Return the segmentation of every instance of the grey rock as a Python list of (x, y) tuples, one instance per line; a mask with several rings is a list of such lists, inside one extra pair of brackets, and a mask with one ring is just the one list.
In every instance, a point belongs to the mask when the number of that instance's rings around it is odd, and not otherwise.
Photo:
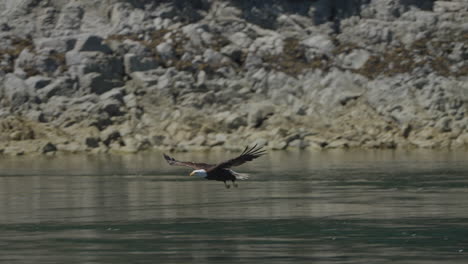
[(236, 62), (240, 62), (242, 58), (243, 53), (242, 49), (235, 45), (227, 45), (221, 49), (221, 53), (227, 56), (232, 60)]
[(105, 79), (105, 77), (100, 73), (94, 72), (92, 72), (79, 77), (79, 81), (80, 85), (80, 89), (91, 92), (92, 93), (98, 94), (102, 94), (110, 90), (114, 87), (113, 83)]
[(41, 100), (46, 101), (52, 97), (55, 96), (63, 96), (70, 97), (76, 92), (74, 80), (70, 79), (66, 77), (60, 77), (55, 80), (41, 89), (37, 91), (38, 95), (40, 96)]
[(203, 33), (207, 33), (205, 29), (207, 27), (204, 27), (198, 24), (193, 24), (185, 26), (182, 28), (182, 32), (187, 36), (189, 40), (191, 45), (195, 47), (201, 47), (204, 45), (204, 41), (202, 37)]
[(224, 61), (224, 57), (222, 54), (211, 49), (207, 49), (207, 51), (206, 49), (203, 55), (204, 61), (204, 62), (214, 67), (218, 67), (222, 65), (225, 60)]
[(242, 126), (246, 126), (247, 124), (247, 120), (245, 116), (244, 115), (232, 114), (225, 118), (224, 122), (230, 130), (231, 129), (237, 129)]
[(270, 143), (272, 149), (275, 150), (283, 150), (287, 148), (288, 144), (287, 142), (283, 141), (275, 141)]
[(151, 69), (156, 69), (159, 65), (157, 61), (153, 58), (147, 57), (142, 57), (135, 54), (126, 54), (124, 57), (124, 62), (125, 72), (128, 74), (135, 72), (153, 70)]
[(31, 69), (35, 69), (37, 57), (36, 56), (33, 52), (28, 49), (23, 49), (16, 60), (15, 61), (15, 72), (18, 72), (19, 70), (23, 72), (27, 71)]
[(60, 13), (56, 27), (57, 32), (63, 33), (66, 32), (69, 34), (78, 32), (81, 26), (82, 19), (84, 14), (84, 10), (80, 3), (75, 1), (72, 1), (63, 7)]
[(34, 39), (34, 44), (36, 49), (40, 51), (43, 50), (51, 50), (55, 51), (59, 53), (65, 53), (73, 49), (76, 43), (76, 39), (72, 37), (62, 37), (60, 38), (38, 38)]
[(268, 103), (264, 102), (266, 103), (258, 103), (250, 105), (248, 109), (248, 119), (247, 121), (249, 125), (253, 127), (257, 127), (261, 126), (266, 119), (270, 116), (274, 114), (275, 110), (275, 108), (272, 104)]
[(172, 45), (166, 42), (163, 42), (156, 47), (156, 50), (161, 57), (166, 60), (171, 59), (174, 57), (174, 53)]
[(318, 100), (319, 103), (325, 107), (321, 110), (328, 112), (336, 110), (336, 106), (345, 105), (352, 100), (356, 99), (363, 95), (366, 90), (364, 86), (366, 79), (357, 75), (352, 74), (348, 72), (344, 72), (335, 69), (330, 72), (320, 80), (320, 86), (323, 88), (315, 87), (317, 89), (310, 88), (309, 96), (315, 101)]
[(229, 36), (228, 35), (229, 40), (237, 46), (243, 48), (249, 48), (253, 41), (246, 33), (242, 32), (237, 32), (233, 34)]
[(118, 131), (113, 128), (109, 127), (101, 132), (100, 138), (102, 142), (106, 145), (108, 145), (112, 143), (113, 142), (118, 141), (121, 139), (121, 135), (119, 131)]
[(48, 143), (44, 146), (42, 148), (42, 153), (46, 153), (55, 152), (57, 151), (57, 147), (53, 144), (49, 142), (50, 143)]
[(20, 97), (20, 95), (28, 96), (30, 90), (27, 85), (25, 81), (14, 74), (10, 73), (5, 76), (3, 83), (3, 90), (1, 94), (3, 94), (8, 100), (12, 101), (16, 97)]
[(25, 80), (25, 83), (34, 90), (36, 90), (41, 89), (48, 85), (52, 82), (52, 79), (47, 77), (41, 76), (33, 76)]
[(261, 57), (252, 52), (249, 52), (246, 57), (245, 62), (245, 68), (250, 69), (257, 69), (262, 65), (263, 61)]
[(361, 49), (357, 49), (348, 54), (342, 54), (340, 57), (342, 65), (344, 68), (353, 69), (358, 69), (362, 67), (367, 61), (370, 57), (371, 55), (368, 51)]
[(107, 55), (103, 53), (99, 52), (78, 52), (74, 50), (66, 53), (65, 55), (66, 61), (69, 71), (72, 75), (80, 78), (84, 75), (88, 73), (93, 73), (93, 72), (102, 74), (104, 79), (113, 83), (117, 86), (122, 85), (121, 81), (123, 77), (124, 71), (123, 61), (120, 57), (112, 55)]
[(172, 20), (168, 18), (167, 18), (158, 17), (153, 20), (153, 25), (154, 25), (156, 30), (166, 29), (169, 28), (170, 25), (173, 24)]
[(100, 36), (94, 35), (85, 35), (78, 38), (74, 48), (74, 51), (79, 52), (94, 52), (111, 53), (112, 51), (107, 44), (104, 43), (102, 38)]
[(122, 113), (121, 108), (123, 106), (123, 102), (120, 101), (112, 98), (109, 98), (99, 102), (100, 109), (111, 117), (115, 116), (119, 116), (123, 115), (123, 111)]
[(124, 102), (127, 108), (134, 108), (138, 106), (138, 104), (136, 96), (132, 93), (130, 94), (128, 94), (123, 97)]
[(309, 145), (309, 143), (308, 142), (301, 139), (296, 139), (289, 142), (288, 147), (303, 149), (307, 148)]
[(164, 80), (158, 80), (160, 76), (153, 74), (156, 72), (149, 70), (151, 71), (137, 72), (132, 72), (130, 75), (134, 82), (140, 87), (147, 87), (155, 85), (159, 83), (164, 83)]
[(26, 113), (25, 116), (28, 120), (39, 122), (46, 122), (45, 116), (44, 115), (41, 111), (35, 110), (31, 110)]
[(121, 102), (125, 101), (123, 100), (124, 96), (124, 89), (122, 88), (115, 88), (111, 90), (104, 93), (100, 95), (100, 100), (103, 101), (110, 99), (116, 100)]
[(301, 42), (306, 48), (306, 55), (309, 61), (316, 57), (317, 54), (321, 55), (322, 54), (331, 55), (331, 54), (335, 48), (335, 46), (333, 42), (329, 36), (324, 34), (318, 34), (305, 39)]
[(88, 148), (95, 148), (99, 147), (100, 138), (94, 137), (88, 137), (85, 139), (85, 143)]
[(346, 140), (342, 139), (339, 139), (332, 141), (327, 145), (326, 144), (326, 148), (334, 149), (335, 148), (349, 148), (350, 146), (350, 142)]

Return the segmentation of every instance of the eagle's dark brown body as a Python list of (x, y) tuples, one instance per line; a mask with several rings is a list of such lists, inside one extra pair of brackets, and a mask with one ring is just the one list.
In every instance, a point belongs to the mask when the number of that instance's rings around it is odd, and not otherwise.
[(265, 153), (261, 148), (256, 146), (251, 148), (247, 147), (244, 150), (241, 155), (235, 158), (222, 162), (218, 164), (211, 164), (179, 161), (165, 154), (164, 153), (164, 157), (170, 165), (176, 165), (189, 167), (195, 170), (190, 175), (204, 176), (205, 179), (210, 180), (223, 181), (228, 189), (230, 185), (226, 185), (226, 182), (229, 181), (233, 182), (234, 186), (238, 186), (235, 183), (236, 180), (243, 180), (247, 179), (247, 175), (237, 173), (230, 169), (230, 168), (234, 166), (238, 166), (246, 162), (254, 159), (259, 157)]
[(207, 177), (204, 177), (209, 180), (224, 181), (231, 181), (235, 182), (237, 179), (233, 171), (228, 169), (221, 169), (214, 172), (207, 172)]

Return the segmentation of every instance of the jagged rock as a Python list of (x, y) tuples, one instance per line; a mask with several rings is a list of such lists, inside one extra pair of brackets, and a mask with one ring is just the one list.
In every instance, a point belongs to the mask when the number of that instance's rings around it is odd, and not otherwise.
[(73, 32), (78, 32), (81, 26), (81, 22), (84, 14), (84, 10), (80, 3), (73, 0), (63, 7), (60, 13), (56, 27), (57, 33), (59, 32), (63, 34), (65, 32), (69, 32), (69, 34)]
[(301, 139), (296, 139), (289, 142), (288, 147), (295, 148), (304, 149), (308, 147), (309, 145), (309, 143), (308, 142)]
[(349, 148), (350, 146), (350, 142), (346, 140), (342, 139), (340, 139), (332, 141), (327, 145), (325, 147), (330, 149), (339, 148)]
[(67, 96), (67, 97), (71, 96), (76, 92), (75, 88), (75, 84), (74, 80), (64, 77), (60, 77), (62, 78), (58, 78), (51, 83), (39, 90), (37, 92), (42, 101), (46, 101), (52, 97), (55, 96)]
[(115, 116), (119, 116), (123, 114), (122, 110), (121, 112), (121, 107), (123, 106), (123, 102), (115, 99), (113, 98), (108, 98), (99, 102), (100, 109), (105, 112), (111, 117)]
[(25, 118), (33, 121), (42, 122), (46, 122), (46, 120), (44, 115), (41, 111), (35, 110), (31, 110), (33, 111), (30, 111), (25, 114)]
[(235, 45), (227, 45), (221, 49), (221, 53), (227, 56), (233, 61), (240, 63), (242, 58), (243, 52), (241, 48)]
[(364, 66), (364, 65), (370, 57), (370, 53), (368, 51), (361, 49), (357, 49), (359, 50), (354, 50), (350, 53), (343, 56), (341, 56), (343, 67), (351, 69), (358, 69)]
[(327, 35), (322, 34), (318, 34), (310, 37), (306, 39), (301, 42), (306, 48), (306, 56), (309, 61), (312, 61), (317, 55), (321, 55), (323, 54), (328, 55), (332, 55), (331, 54), (335, 48), (335, 46), (333, 42), (329, 36)]
[(246, 126), (247, 125), (247, 121), (245, 116), (242, 115), (232, 114), (228, 116), (227, 116), (225, 120), (224, 121), (228, 128), (231, 129), (237, 129), (242, 126)]
[(270, 144), (272, 149), (275, 150), (283, 150), (287, 148), (288, 144), (287, 142), (283, 141), (276, 142), (275, 140), (275, 142), (271, 142)]
[(94, 35), (83, 35), (85, 36), (80, 36), (77, 40), (74, 49), (74, 51), (79, 52), (94, 52), (111, 53), (112, 51), (107, 44), (104, 43), (102, 38), (100, 36)]
[(155, 85), (159, 83), (164, 83), (164, 80), (162, 79), (158, 76), (154, 74), (156, 72), (152, 71), (146, 71), (142, 72), (132, 72), (130, 76), (131, 76), (135, 83), (140, 87), (147, 87)]
[(3, 91), (0, 91), (0, 94), (3, 94), (9, 102), (9, 105), (12, 110), (18, 110), (22, 108), (27, 108), (27, 103), (32, 97), (31, 93), (28, 87), (25, 82), (14, 74), (7, 74), (4, 83), (3, 87)]
[(168, 42), (163, 42), (156, 47), (156, 50), (161, 57), (166, 60), (172, 59), (174, 56), (174, 52), (171, 44), (167, 43)]
[(101, 74), (96, 72), (92, 72), (81, 76), (79, 80), (81, 89), (86, 91), (86, 90), (92, 93), (98, 94), (102, 94), (112, 89), (114, 85), (113, 84), (113, 83), (105, 79), (105, 77)]
[(41, 89), (48, 85), (52, 82), (52, 79), (47, 77), (41, 76), (33, 76), (25, 80), (25, 83), (34, 90), (36, 90)]
[(134, 72), (146, 71), (154, 69), (156, 69), (159, 65), (155, 59), (146, 57), (142, 57), (135, 54), (126, 54), (124, 57), (124, 63), (125, 71), (128, 75)]
[(246, 33), (242, 32), (237, 32), (233, 34), (229, 36), (228, 35), (229, 40), (237, 46), (243, 48), (249, 48), (253, 41)]
[(258, 104), (253, 104), (249, 106), (248, 115), (248, 117), (247, 121), (249, 125), (253, 127), (257, 127), (261, 126), (264, 121), (270, 116), (274, 114), (275, 110), (275, 108), (272, 104), (266, 103), (256, 103)]
[(109, 144), (115, 141), (118, 141), (121, 137), (121, 133), (113, 128), (108, 128), (101, 132), (100, 140), (106, 145), (110, 145)]
[(130, 94), (128, 94), (123, 97), (123, 100), (127, 108), (134, 108), (138, 106), (138, 104), (136, 96), (132, 93)]
[(212, 66), (217, 67), (221, 66), (222, 64), (226, 62), (223, 55), (222, 54), (211, 49), (206, 49), (203, 55), (204, 61), (206, 63), (207, 63)]
[(323, 88), (323, 90), (315, 90), (310, 94), (314, 100), (318, 100), (324, 107), (324, 111), (330, 111), (334, 109), (339, 105), (346, 105), (350, 100), (354, 100), (358, 98), (365, 93), (365, 88), (361, 85), (366, 82), (365, 78), (352, 74), (348, 72), (343, 72), (339, 70), (333, 70), (321, 79), (320, 84)]
[(34, 39), (34, 44), (36, 49), (40, 51), (45, 49), (55, 51), (55, 52), (63, 54), (71, 50), (75, 47), (76, 41), (76, 39), (72, 37), (63, 37), (61, 38), (42, 38)]
[[(467, 7), (460, 1), (403, 1), (389, 0), (367, 1), (272, 1), (265, 5), (256, 1), (146, 1), (55, 1), (7, 0), (0, 3), (2, 14), (0, 26), (0, 121), (18, 115), (34, 125), (34, 136), (25, 142), (19, 128), (0, 133), (0, 139), (5, 139), (0, 148), (10, 152), (3, 145), (12, 144), (11, 153), (41, 152), (45, 142), (35, 137), (49, 135), (51, 129), (63, 129), (65, 133), (78, 138), (75, 146), (70, 142), (53, 143), (59, 151), (139, 151), (151, 145), (178, 150), (195, 150), (212, 147), (231, 149), (239, 143), (266, 140), (268, 148), (281, 149), (292, 147), (315, 149), (364, 147), (369, 148), (389, 148), (413, 146), (437, 148), (465, 146), (468, 92), (466, 60)], [(96, 133), (109, 133), (117, 131), (119, 136), (98, 138)], [(86, 137), (96, 139), (98, 144), (85, 142)], [(79, 135), (91, 128), (96, 134)], [(307, 131), (318, 131), (312, 137)], [(0, 129), (12, 127), (4, 124)]]
[(100, 139), (95, 137), (88, 137), (85, 139), (85, 143), (87, 147), (91, 148), (95, 148), (99, 147), (99, 145)]
[(55, 152), (57, 151), (57, 147), (53, 144), (49, 142), (50, 143), (48, 143), (44, 146), (42, 148), (42, 153), (44, 153)]
[(100, 101), (104, 101), (110, 99), (116, 100), (121, 102), (125, 101), (123, 100), (124, 96), (124, 89), (122, 88), (115, 88), (111, 90), (100, 95)]
[(69, 72), (71, 72), (73, 76), (77, 76), (79, 78), (88, 73), (98, 73), (102, 75), (105, 79), (114, 84), (114, 86), (119, 86), (124, 73), (124, 68), (122, 59), (116, 56), (112, 55), (107, 55), (103, 53), (99, 52), (79, 52), (72, 50), (65, 54), (66, 63)]

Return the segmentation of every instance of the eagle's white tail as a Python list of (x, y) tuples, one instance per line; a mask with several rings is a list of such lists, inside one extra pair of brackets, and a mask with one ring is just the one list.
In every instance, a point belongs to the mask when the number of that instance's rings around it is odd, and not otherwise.
[(249, 177), (249, 175), (244, 173), (238, 173), (234, 171), (230, 170), (236, 178), (236, 180), (247, 180)]

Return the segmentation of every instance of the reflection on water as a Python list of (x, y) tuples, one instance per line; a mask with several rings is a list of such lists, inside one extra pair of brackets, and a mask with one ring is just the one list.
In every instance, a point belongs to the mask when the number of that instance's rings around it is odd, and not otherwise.
[[(222, 183), (191, 178), (187, 168), (167, 166), (159, 153), (128, 156), (1, 157), (0, 166), (0, 263), (179, 263), (183, 262), (218, 263), (250, 263), (257, 261), (276, 263), (389, 263), (395, 261), (410, 263), (466, 263), (468, 248), (468, 152), (423, 152), (359, 151), (337, 152), (275, 152), (237, 169), (253, 176), (237, 188), (225, 189)], [(216, 162), (225, 153), (200, 154), (176, 154), (180, 159)]]

